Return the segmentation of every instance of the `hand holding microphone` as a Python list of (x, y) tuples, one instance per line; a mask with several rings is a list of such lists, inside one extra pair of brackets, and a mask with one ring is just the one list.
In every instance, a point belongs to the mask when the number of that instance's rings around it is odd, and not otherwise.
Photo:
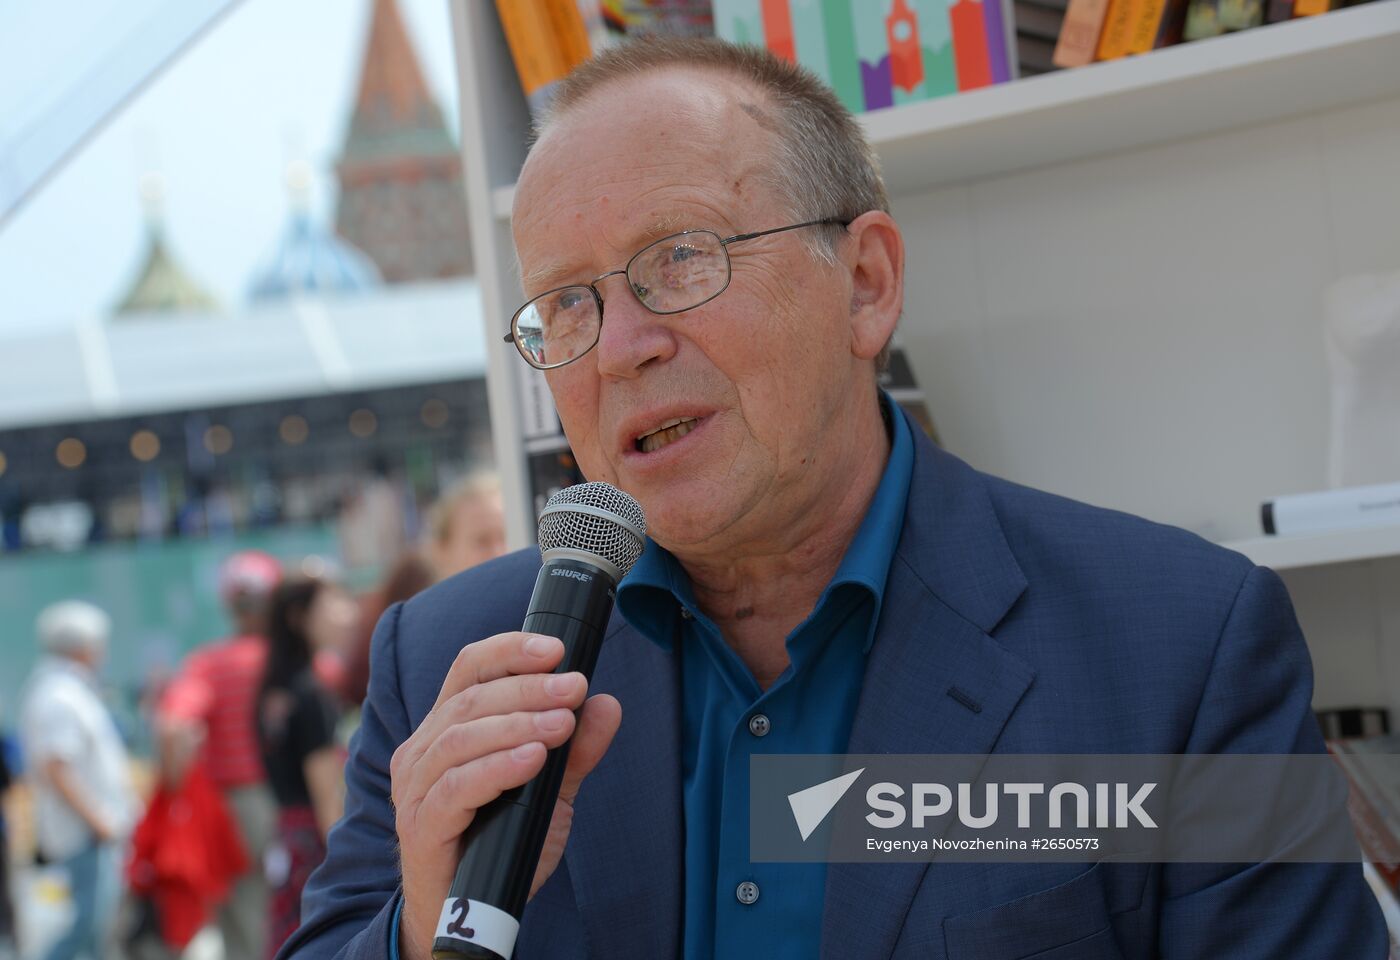
[(568, 836), (574, 798), (582, 781), (608, 748), (621, 720), (621, 706), (609, 695), (584, 698), (611, 609), (615, 585), (641, 554), (646, 521), (635, 501), (606, 484), (591, 483), (569, 488), (552, 497), (541, 517), (540, 540), (543, 563), (522, 631), (496, 635), (464, 647), (451, 668), (432, 711), (394, 754), (390, 769), (402, 868), (404, 900), (399, 949), (404, 960), (424, 960), (429, 955), (490, 959), (511, 956), (517, 922), (526, 900), (556, 869)]

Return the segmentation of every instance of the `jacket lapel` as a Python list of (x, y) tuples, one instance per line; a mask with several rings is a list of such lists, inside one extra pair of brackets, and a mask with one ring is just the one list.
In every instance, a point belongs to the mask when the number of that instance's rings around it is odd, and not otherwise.
[(626, 960), (669, 960), (680, 956), (684, 858), (679, 705), (679, 672), (677, 659), (627, 625), (615, 611), (593, 677), (590, 693), (611, 693), (622, 704), (622, 724), (609, 750), (580, 788), (575, 804), (575, 817), (564, 856), (587, 939), (587, 956)]
[[(915, 463), (904, 527), (891, 569), (848, 747), (850, 753), (986, 755), (994, 749), (1001, 731), (1034, 677), (1033, 668), (998, 644), (990, 635), (1025, 589), (1026, 581), (1013, 556), (979, 474), (934, 446), (915, 428)], [(927, 864), (832, 863), (828, 869), (823, 915), (821, 957), (825, 960), (882, 960), (889, 957)]]

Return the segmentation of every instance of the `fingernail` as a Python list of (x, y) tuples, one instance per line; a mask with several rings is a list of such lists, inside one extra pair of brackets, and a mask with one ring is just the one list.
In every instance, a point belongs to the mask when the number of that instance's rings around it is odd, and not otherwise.
[(544, 687), (547, 693), (554, 696), (563, 696), (568, 694), (574, 689), (575, 681), (571, 674), (560, 674), (547, 677), (544, 681)]
[(528, 638), (523, 646), (526, 652), (534, 656), (543, 656), (549, 653), (557, 642), (554, 638), (541, 635), (535, 635)]
[(539, 728), (546, 731), (558, 731), (566, 725), (570, 712), (566, 709), (558, 709), (536, 714), (536, 723)]
[(523, 761), (531, 759), (535, 753), (535, 746), (537, 742), (530, 742), (519, 746), (513, 749), (511, 753), (512, 758), (518, 761)]

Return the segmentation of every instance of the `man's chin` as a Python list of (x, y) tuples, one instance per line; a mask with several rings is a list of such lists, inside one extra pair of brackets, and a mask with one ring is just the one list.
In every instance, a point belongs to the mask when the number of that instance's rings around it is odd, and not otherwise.
[(689, 549), (717, 542), (732, 525), (736, 512), (730, 499), (716, 500), (711, 489), (707, 496), (697, 487), (682, 484), (670, 485), (666, 492), (650, 497), (638, 497), (646, 516), (650, 538), (672, 553), (682, 553)]

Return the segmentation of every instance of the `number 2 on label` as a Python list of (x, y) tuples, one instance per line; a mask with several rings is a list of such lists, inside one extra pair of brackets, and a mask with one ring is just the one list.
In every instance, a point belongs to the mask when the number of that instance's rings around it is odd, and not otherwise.
[(476, 934), (474, 929), (464, 926), (469, 907), (469, 901), (463, 898), (459, 898), (454, 901), (452, 908), (456, 915), (447, 927), (447, 932), (452, 935), (461, 937), (468, 940), (475, 938)]

